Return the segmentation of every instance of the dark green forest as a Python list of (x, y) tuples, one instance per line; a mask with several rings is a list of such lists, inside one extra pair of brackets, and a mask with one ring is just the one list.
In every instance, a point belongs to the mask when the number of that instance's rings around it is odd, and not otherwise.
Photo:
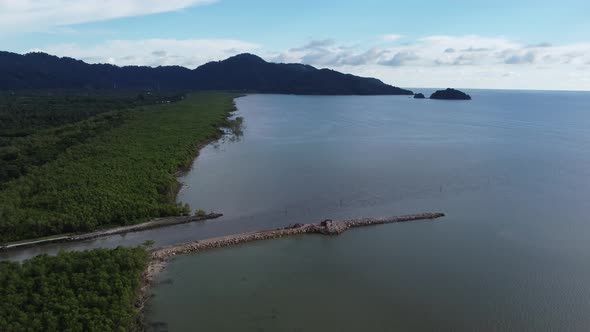
[(55, 256), (41, 255), (21, 263), (13, 262), (0, 262), (0, 331), (123, 331), (134, 330), (138, 325), (135, 306), (141, 281), (141, 275), (147, 263), (148, 254), (144, 247), (132, 248), (120, 248), (114, 249), (99, 249), (81, 252), (62, 252)]
[(6, 93), (0, 99), (0, 242), (5, 242), (65, 233), (92, 231), (101, 227), (136, 223), (152, 217), (170, 216), (188, 212), (188, 207), (174, 202), (178, 184), (174, 175), (178, 169), (190, 164), (200, 143), (219, 135), (219, 126), (227, 122), (227, 113), (233, 109), (234, 93), (194, 93), (184, 98), (179, 95), (157, 96), (147, 94), (76, 96), (43, 95), (17, 96)]
[(66, 149), (123, 123), (125, 110), (136, 106), (156, 104), (169, 101), (177, 101), (182, 96), (177, 93), (166, 94), (144, 93), (86, 93), (62, 91), (43, 92), (7, 93), (0, 94), (0, 189), (3, 183), (27, 174), (32, 167), (40, 166), (54, 159)]

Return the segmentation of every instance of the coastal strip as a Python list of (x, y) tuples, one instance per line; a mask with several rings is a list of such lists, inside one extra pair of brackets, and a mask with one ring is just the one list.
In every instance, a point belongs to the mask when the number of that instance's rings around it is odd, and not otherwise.
[(199, 222), (218, 218), (224, 215), (215, 212), (203, 215), (157, 218), (144, 223), (101, 230), (89, 233), (61, 236), (36, 240), (24, 241), (4, 245), (0, 245), (0, 251), (4, 251), (20, 249), (41, 245), (54, 243), (75, 242), (89, 240), (104, 237), (142, 231), (192, 222)]

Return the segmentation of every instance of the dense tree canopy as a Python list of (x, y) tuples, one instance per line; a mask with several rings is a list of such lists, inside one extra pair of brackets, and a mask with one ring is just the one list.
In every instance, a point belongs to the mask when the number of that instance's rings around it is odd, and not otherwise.
[(11, 93), (0, 94), (0, 189), (3, 183), (26, 174), (33, 167), (42, 165), (54, 159), (61, 153), (71, 146), (84, 142), (89, 138), (122, 124), (125, 117), (125, 110), (136, 106), (160, 103), (167, 101), (175, 101), (180, 98), (180, 94), (104, 93), (89, 93), (61, 91), (45, 92), (32, 92), (15, 94)]
[(29, 135), (26, 142), (12, 143), (4, 147), (3, 165), (17, 166), (20, 173), (9, 181), (0, 185), (0, 242), (4, 242), (63, 233), (90, 231), (109, 225), (124, 225), (155, 217), (175, 215), (186, 211), (187, 207), (174, 202), (178, 183), (173, 174), (180, 168), (190, 163), (200, 142), (219, 135), (218, 127), (226, 121), (227, 112), (233, 108), (234, 93), (198, 93), (190, 96), (180, 102), (137, 107), (122, 111), (103, 112), (84, 120), (55, 127), (49, 126), (38, 134)]
[(137, 315), (134, 304), (137, 297), (143, 271), (147, 262), (147, 253), (145, 248), (121, 248), (114, 249), (99, 249), (82, 252), (63, 252), (55, 256), (40, 255), (23, 263), (11, 262), (0, 262), (0, 331), (101, 331), (124, 331), (133, 330), (137, 325)]

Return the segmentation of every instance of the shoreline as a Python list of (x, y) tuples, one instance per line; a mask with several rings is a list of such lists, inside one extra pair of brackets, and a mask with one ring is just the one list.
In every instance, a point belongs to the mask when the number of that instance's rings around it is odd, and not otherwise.
[[(199, 156), (201, 150), (210, 144), (218, 141), (224, 137), (227, 133), (223, 131), (224, 128), (228, 128), (228, 122), (233, 113), (237, 112), (238, 110), (236, 103), (236, 99), (241, 98), (247, 96), (246, 94), (238, 95), (232, 99), (232, 107), (226, 110), (225, 117), (222, 123), (217, 125), (216, 127), (218, 130), (215, 135), (197, 143), (195, 148), (195, 152), (191, 159), (185, 164), (179, 167), (172, 175), (177, 179), (185, 175), (193, 169), (194, 164)], [(177, 181), (178, 185), (174, 198), (176, 199), (178, 191), (182, 188), (183, 184)]]
[(185, 184), (179, 181), (179, 178), (188, 174), (193, 168), (195, 163), (200, 155), (201, 150), (209, 145), (221, 140), (227, 133), (223, 129), (228, 127), (229, 120), (233, 113), (238, 111), (236, 99), (248, 96), (245, 94), (236, 95), (232, 100), (232, 107), (225, 111), (225, 117), (222, 123), (216, 126), (217, 132), (214, 136), (197, 143), (195, 148), (195, 152), (191, 159), (181, 166), (172, 174), (175, 179), (175, 184), (173, 189), (172, 187), (172, 197), (174, 202), (176, 202), (179, 194), (185, 185)]

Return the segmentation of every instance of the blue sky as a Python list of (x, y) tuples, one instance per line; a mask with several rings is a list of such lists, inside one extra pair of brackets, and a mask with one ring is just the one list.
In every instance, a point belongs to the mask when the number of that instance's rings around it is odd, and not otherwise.
[(177, 64), (192, 67), (242, 52), (255, 53), (270, 61), (301, 62), (366, 76), (375, 76), (389, 83), (409, 87), (434, 87), (445, 86), (486, 88), (590, 90), (590, 1), (416, 1), (403, 3), (375, 0), (356, 1), (182, 0), (0, 0), (0, 40), (3, 50), (17, 52), (44, 51), (61, 56), (70, 56), (90, 62), (106, 62), (122, 65), (136, 64), (153, 66)]

